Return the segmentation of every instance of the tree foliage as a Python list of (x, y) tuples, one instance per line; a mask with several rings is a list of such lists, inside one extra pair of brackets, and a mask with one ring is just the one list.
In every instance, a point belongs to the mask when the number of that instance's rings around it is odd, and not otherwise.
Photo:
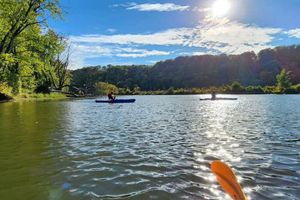
[(23, 89), (26, 91), (37, 91), (38, 88), (50, 88), (61, 89), (69, 81), (69, 71), (67, 70), (68, 58), (61, 59), (63, 53), (67, 47), (65, 40), (48, 27), (47, 20), (50, 16), (54, 18), (62, 17), (62, 13), (57, 0), (0, 0), (0, 83), (4, 83), (12, 88), (12, 92), (16, 94)]
[(115, 85), (103, 82), (97, 82), (95, 85), (95, 93), (93, 94), (98, 95), (105, 95), (109, 93), (110, 92), (114, 92), (112, 93), (116, 94), (118, 93), (118, 89)]
[[(85, 68), (76, 70), (72, 72), (73, 76), (72, 84), (78, 87), (84, 87), (92, 93), (95, 82), (107, 82), (129, 91), (134, 91), (134, 88), (140, 88), (141, 91), (166, 90), (170, 89), (170, 93), (174, 93), (175, 89), (182, 88), (184, 89), (209, 87), (213, 86), (220, 87), (224, 85), (229, 85), (232, 92), (239, 93), (248, 92), (241, 86), (253, 86), (248, 88), (249, 93), (255, 92), (263, 93), (263, 89), (260, 86), (276, 85), (276, 76), (283, 69), (290, 72), (287, 80), (294, 84), (300, 83), (300, 46), (290, 46), (288, 47), (278, 47), (274, 49), (267, 49), (263, 50), (257, 54), (253, 52), (247, 52), (240, 55), (221, 55), (215, 56), (211, 55), (193, 56), (180, 57), (170, 60), (162, 61), (157, 63), (153, 66), (136, 65), (124, 66), (107, 66), (103, 67), (99, 66)], [(287, 88), (290, 84), (283, 79), (280, 84), (282, 88)], [(276, 91), (273, 87), (271, 91)]]
[(280, 73), (276, 76), (277, 83), (277, 87), (281, 90), (285, 90), (291, 87), (292, 84), (290, 80), (290, 72), (288, 72), (284, 69), (282, 69)]

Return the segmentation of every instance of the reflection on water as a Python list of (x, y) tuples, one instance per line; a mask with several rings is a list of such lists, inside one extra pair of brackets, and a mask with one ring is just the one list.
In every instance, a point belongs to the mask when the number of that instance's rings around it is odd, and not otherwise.
[(49, 178), (55, 173), (55, 169), (52, 168), (54, 160), (54, 156), (49, 150), (53, 136), (60, 127), (61, 123), (64, 119), (64, 111), (58, 104), (42, 102), (37, 103), (29, 102), (21, 102), (19, 103), (6, 103), (0, 105), (0, 156), (1, 160), (0, 167), (0, 195), (1, 199), (44, 199), (49, 195), (49, 191), (51, 191), (53, 182)]
[(300, 165), (299, 161), (300, 137), (300, 96), (251, 95), (253, 96), (239, 96), (238, 101), (199, 101), (199, 96), (138, 96), (135, 104), (97, 104), (90, 100), (50, 102), (28, 102), (0, 104), (0, 196), (4, 199), (159, 199), (224, 199), (225, 195), (219, 186), (210, 170), (210, 162), (216, 159), (221, 159), (231, 165), (236, 172), (239, 180), (251, 199), (297, 199), (300, 195)]

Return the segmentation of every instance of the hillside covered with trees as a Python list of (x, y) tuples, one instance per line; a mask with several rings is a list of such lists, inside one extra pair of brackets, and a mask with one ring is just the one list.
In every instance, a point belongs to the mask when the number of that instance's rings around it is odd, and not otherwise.
[(206, 55), (178, 57), (174, 59), (159, 62), (152, 66), (139, 66), (135, 65), (131, 66), (100, 66), (88, 67), (76, 70), (72, 72), (73, 76), (72, 84), (78, 87), (85, 88), (89, 93), (93, 93), (96, 82), (106, 82), (131, 91), (138, 89), (145, 91), (154, 90), (164, 90), (180, 88), (186, 89), (191, 88), (205, 88), (214, 86), (219, 87), (226, 85), (230, 85), (235, 82), (245, 86), (274, 86), (277, 82), (276, 77), (284, 68), (284, 72), (291, 84), (295, 85), (300, 83), (300, 44), (295, 46), (279, 47), (272, 49), (265, 49), (256, 54), (253, 52), (246, 52), (240, 55)]

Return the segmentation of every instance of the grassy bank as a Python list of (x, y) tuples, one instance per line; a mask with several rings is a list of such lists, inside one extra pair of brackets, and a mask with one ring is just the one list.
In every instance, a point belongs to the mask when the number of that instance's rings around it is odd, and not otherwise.
[(47, 94), (37, 93), (23, 93), (16, 95), (6, 96), (6, 98), (0, 99), (0, 102), (17, 101), (22, 101), (27, 100), (29, 101), (34, 100), (32, 101), (39, 100), (60, 100), (70, 98), (65, 95), (66, 94), (58, 93), (54, 92), (54, 93)]
[(15, 100), (55, 100), (66, 99), (68, 98), (65, 94), (54, 92), (49, 94), (39, 93), (22, 93), (14, 97)]

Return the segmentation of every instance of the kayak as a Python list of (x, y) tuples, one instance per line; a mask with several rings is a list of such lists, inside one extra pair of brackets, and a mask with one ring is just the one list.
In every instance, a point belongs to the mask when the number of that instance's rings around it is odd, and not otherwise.
[(96, 103), (134, 103), (135, 101), (135, 99), (117, 99), (113, 100), (95, 100)]
[(203, 98), (205, 99), (200, 99), (201, 101), (206, 100), (210, 100), (212, 101), (217, 100), (237, 100), (237, 98), (214, 98), (216, 99), (208, 98)]
[(96, 103), (134, 103), (135, 101), (135, 99), (117, 99), (113, 100), (95, 100)]

